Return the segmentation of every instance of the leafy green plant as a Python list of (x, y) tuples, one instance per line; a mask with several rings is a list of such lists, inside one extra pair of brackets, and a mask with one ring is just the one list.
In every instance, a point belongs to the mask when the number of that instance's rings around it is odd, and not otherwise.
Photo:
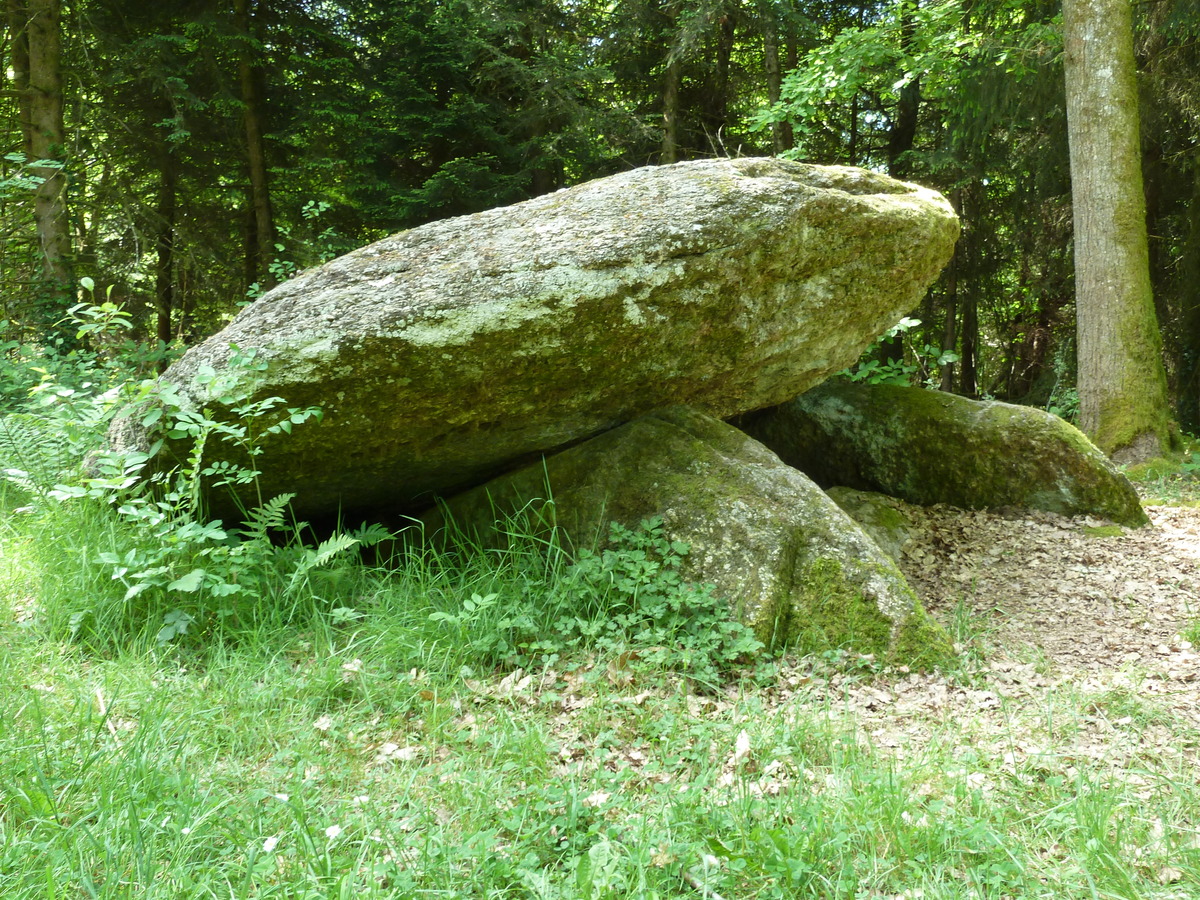
[(451, 629), (481, 657), (504, 665), (548, 664), (573, 651), (594, 651), (612, 659), (619, 669), (660, 668), (681, 671), (700, 683), (711, 685), (738, 663), (763, 647), (749, 628), (731, 618), (728, 606), (711, 585), (689, 585), (679, 572), (690, 546), (666, 537), (661, 518), (654, 517), (631, 529), (613, 521), (610, 527), (609, 546), (599, 552), (582, 549), (549, 588), (525, 593), (516, 601), (497, 592), (482, 594), (475, 592), (455, 610), (432, 612), (430, 620)]
[[(959, 361), (958, 353), (939, 349), (928, 343), (920, 344), (913, 340), (914, 330), (921, 324), (920, 320), (905, 317), (869, 346), (856, 365), (843, 371), (841, 375), (851, 381), (873, 384), (921, 385), (935, 389), (940, 383), (940, 369)], [(883, 344), (892, 341), (898, 337), (903, 341), (904, 352), (899, 358), (884, 360), (879, 357)]]
[(1067, 421), (1074, 423), (1078, 421), (1079, 411), (1079, 397), (1076, 388), (1067, 388), (1057, 389), (1052, 394), (1047, 404), (1047, 411)]
[[(41, 377), (26, 389), (28, 411), (0, 416), (0, 478), (36, 500), (45, 515), (53, 515), (55, 507), (82, 503), (108, 509), (116, 520), (107, 537), (108, 547), (88, 549), (90, 561), (105, 567), (124, 589), (121, 617), (85, 606), (70, 613), (69, 628), (75, 636), (120, 619), (133, 623), (160, 617), (157, 639), (163, 643), (255, 620), (264, 607), (286, 608), (309, 584), (311, 573), (387, 536), (385, 528), (371, 527), (336, 534), (314, 548), (303, 542), (305, 524), (293, 521), (287, 511), (292, 495), (259, 498), (237, 530), (206, 518), (200, 489), (249, 485), (253, 496), (259, 473), (253, 466), (267, 436), (290, 434), (293, 428), (320, 417), (320, 409), (288, 407), (280, 397), (251, 398), (246, 377), (266, 365), (254, 352), (233, 346), (226, 370), (201, 367), (193, 385), (215, 399), (213, 405), (198, 409), (172, 384), (150, 379), (117, 382), (106, 376), (67, 384), (48, 368), (31, 367)], [(78, 370), (95, 369), (106, 355), (118, 361), (120, 348), (99, 349), (128, 327), (128, 316), (119, 306), (107, 303), (74, 307), (68, 316), (92, 355), (75, 357)], [(101, 450), (108, 425), (119, 408), (158, 438), (146, 449)], [(191, 447), (184, 463), (172, 469), (149, 474), (149, 465), (166, 438)], [(229, 445), (246, 464), (205, 458), (214, 441)]]
[[(135, 527), (139, 538), (133, 546), (99, 553), (96, 560), (112, 568), (112, 578), (124, 584), (126, 604), (148, 591), (173, 597), (179, 605), (168, 610), (157, 638), (164, 643), (189, 632), (192, 623), (201, 622), (204, 630), (223, 620), (238, 621), (240, 607), (228, 599), (239, 595), (250, 604), (267, 595), (285, 604), (314, 569), (326, 566), (355, 547), (368, 546), (388, 536), (383, 527), (366, 527), (353, 534), (339, 533), (312, 549), (302, 545), (303, 524), (291, 521), (287, 510), (292, 493), (265, 499), (246, 513), (246, 524), (236, 532), (204, 517), (200, 487), (206, 480), (212, 488), (256, 484), (258, 470), (226, 461), (205, 462), (205, 447), (213, 439), (233, 445), (252, 465), (266, 436), (290, 433), (293, 427), (320, 417), (320, 409), (284, 407), (282, 398), (251, 399), (243, 375), (264, 365), (253, 351), (243, 352), (235, 346), (225, 373), (202, 366), (195, 383), (209, 390), (232, 418), (221, 417), (211, 408), (195, 410), (167, 385), (155, 385), (144, 397), (140, 421), (144, 427), (159, 427), (167, 438), (191, 441), (191, 454), (181, 467), (151, 476), (149, 491), (138, 476), (155, 451), (102, 454), (94, 466), (98, 473), (54, 490), (57, 499), (90, 498), (111, 503), (120, 517)], [(279, 534), (289, 536), (279, 548), (272, 536)]]
[[(268, 271), (275, 283), (281, 283), (293, 277), (306, 266), (319, 264), (329, 261), (348, 249), (342, 236), (331, 226), (320, 228), (320, 218), (332, 208), (326, 201), (308, 200), (301, 209), (301, 216), (309, 235), (298, 236), (291, 227), (283, 225), (278, 227), (279, 241), (274, 244), (276, 255), (268, 265)], [(262, 285), (256, 282), (250, 285), (246, 293), (249, 300), (255, 299), (264, 292)]]

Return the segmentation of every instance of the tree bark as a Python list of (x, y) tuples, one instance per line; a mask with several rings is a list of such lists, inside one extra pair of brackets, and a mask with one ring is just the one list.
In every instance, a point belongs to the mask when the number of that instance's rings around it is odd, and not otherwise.
[(729, 92), (730, 88), (730, 68), (735, 36), (734, 8), (727, 4), (720, 10), (716, 20), (716, 43), (713, 87), (709, 97), (708, 112), (709, 140), (714, 156), (728, 155), (724, 146), (724, 140), (728, 127)]
[(1161, 340), (1150, 283), (1140, 148), (1131, 4), (1128, 0), (1064, 0), (1065, 69), (1074, 227), (1080, 411), (1080, 426), (1104, 452), (1120, 462), (1136, 462), (1162, 455), (1170, 446), (1169, 406)]
[[(957, 271), (957, 251), (949, 263), (945, 296), (945, 314), (941, 347), (944, 352), (955, 352), (957, 345), (958, 283)], [(955, 365), (951, 363), (944, 366), (941, 375), (940, 389), (945, 392), (954, 392), (954, 383)]]
[(251, 0), (234, 0), (235, 24), (241, 39), (241, 49), (239, 53), (239, 83), (243, 108), (243, 122), (246, 144), (252, 206), (255, 223), (255, 266), (257, 279), (264, 289), (269, 289), (274, 283), (269, 266), (275, 247), (275, 230), (266, 159), (263, 120), (263, 102), (259, 85), (259, 73), (254, 63), (254, 36)]
[(177, 160), (164, 140), (161, 150), (158, 207), (158, 223), (155, 302), (157, 314), (157, 338), (161, 342), (168, 345), (173, 337), (173, 314), (176, 304), (176, 289), (174, 273), (174, 259), (177, 194)]
[(680, 93), (682, 78), (682, 60), (679, 50), (676, 46), (678, 27), (678, 0), (673, 0), (664, 4), (662, 9), (666, 19), (666, 65), (663, 77), (662, 98), (662, 134), (659, 159), (660, 164), (672, 164), (679, 160), (679, 131)]
[(9, 55), (14, 90), (16, 95), (18, 122), (22, 140), (22, 148), (27, 160), (33, 160), (31, 95), (29, 77), (29, 56), (28, 25), (29, 13), (25, 0), (8, 0), (7, 11), (9, 35)]
[[(793, 71), (798, 67), (799, 51), (799, 45), (797, 31), (792, 17), (793, 9), (793, 4), (788, 2), (782, 22), (784, 45), (784, 74)], [(794, 127), (790, 121), (782, 123), (784, 150), (794, 149), (795, 145)]]
[[(31, 156), (36, 160), (51, 160), (65, 162), (65, 130), (64, 125), (61, 62), (60, 0), (29, 0), (27, 29), (29, 70), (28, 87), (30, 120), (27, 138)], [(66, 298), (71, 291), (70, 233), (65, 200), (66, 176), (61, 167), (33, 167), (31, 172), (44, 180), (35, 191), (35, 218), (41, 249), (43, 274), (50, 297)]]
[(1200, 147), (1193, 151), (1193, 179), (1191, 200), (1187, 208), (1187, 223), (1188, 227), (1182, 261), (1181, 316), (1182, 320), (1180, 353), (1178, 358), (1177, 415), (1181, 427), (1192, 434), (1200, 431)]
[[(781, 96), (782, 75), (780, 65), (779, 24), (773, 5), (769, 3), (759, 3), (759, 21), (763, 40), (764, 58), (764, 74), (766, 83), (768, 104), (772, 107), (777, 105)], [(789, 148), (785, 145), (784, 121), (776, 121), (771, 124), (772, 153), (777, 156)]]
[(681, 60), (672, 57), (668, 62), (664, 77), (663, 98), (663, 129), (659, 163), (670, 164), (678, 161), (678, 139), (679, 95), (681, 83)]
[[(918, 123), (918, 117), (921, 95), (919, 77), (914, 77), (900, 89), (895, 113), (889, 130), (887, 150), (888, 174), (899, 179), (906, 178), (911, 168), (908, 156), (913, 149)], [(900, 14), (900, 32), (901, 50), (906, 54), (911, 50), (914, 30), (913, 13), (919, 4), (915, 1), (902, 3)]]

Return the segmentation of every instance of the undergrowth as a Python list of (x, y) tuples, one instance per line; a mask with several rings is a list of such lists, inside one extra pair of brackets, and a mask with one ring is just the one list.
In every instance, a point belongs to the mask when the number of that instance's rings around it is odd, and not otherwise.
[(1179, 456), (1158, 459), (1126, 469), (1126, 474), (1136, 486), (1143, 501), (1150, 505), (1193, 506), (1200, 505), (1200, 440), (1190, 436), (1184, 439), (1184, 450)]
[[(690, 548), (669, 540), (657, 520), (612, 528), (604, 548), (591, 553), (514, 529), (503, 549), (409, 541), (387, 567), (367, 564), (358, 550), (385, 537), (378, 529), (342, 530), (320, 542), (287, 514), (287, 498), (266, 498), (237, 525), (210, 522), (198, 500), (197, 479), (253, 479), (253, 469), (214, 468), (205, 461), (207, 441), (239, 441), (249, 459), (263, 429), (304, 427), (317, 413), (239, 396), (236, 377), (222, 389), (233, 415), (189, 408), (136, 381), (88, 381), (95, 359), (62, 357), (29, 382), (29, 367), (0, 368), (0, 395), (10, 399), (0, 431), (0, 896), (13, 900), (64, 898), (520, 898), (530, 900), (700, 897), (857, 900), (1182, 899), (1200, 894), (1200, 788), (1180, 757), (1148, 754), (1118, 768), (1079, 751), (1063, 725), (1104, 714), (1177, 730), (1178, 747), (1194, 746), (1195, 734), (1123, 696), (1090, 699), (1052, 691), (1038, 708), (1006, 708), (1010, 753), (975, 750), (981, 726), (967, 718), (931, 718), (905, 740), (881, 747), (846, 710), (848, 692), (918, 675), (882, 671), (873, 661), (832, 650), (823, 658), (746, 661), (757, 645), (709, 588), (685, 584), (678, 574)], [(143, 489), (143, 457), (90, 456), (119, 401), (142, 401), (140, 416), (191, 441), (190, 459)], [(964, 613), (956, 616), (955, 638), (981, 655), (985, 635)], [(980, 688), (989, 675), (981, 664), (948, 690)]]

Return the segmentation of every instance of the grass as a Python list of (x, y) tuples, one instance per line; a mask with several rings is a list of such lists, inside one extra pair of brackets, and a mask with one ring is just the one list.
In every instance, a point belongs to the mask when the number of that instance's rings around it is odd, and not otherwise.
[[(113, 523), (98, 514), (63, 518), (9, 515), (0, 526), (0, 896), (14, 900), (61, 898), (837, 898), (843, 900), (986, 898), (1182, 898), (1200, 895), (1200, 789), (1186, 754), (1096, 750), (1090, 724), (1102, 719), (1116, 731), (1155, 727), (1181, 747), (1196, 747), (1196, 735), (1144, 699), (1116, 692), (1096, 697), (1053, 687), (1032, 707), (1003, 700), (970, 716), (932, 714), (898, 727), (898, 740), (879, 746), (855, 713), (864, 691), (901, 688), (908, 676), (845, 655), (767, 660), (721, 671), (719, 684), (689, 678), (680, 661), (604, 644), (562, 646), (552, 653), (507, 659), (510, 612), (535, 594), (554, 594), (570, 573), (527, 545), (510, 553), (417, 557), (393, 572), (347, 563), (309, 581), (289, 617), (264, 616), (235, 629), (162, 645), (155, 620), (138, 627), (115, 613), (121, 597), (107, 571), (85, 561), (113, 535)], [(987, 636), (961, 612), (952, 623), (972, 670), (940, 677), (949, 691), (987, 689)], [(103, 609), (106, 633), (71, 634), (68, 612), (84, 603)], [(499, 598), (467, 617), (468, 599)]]
[(1190, 435), (1183, 438), (1183, 452), (1170, 458), (1162, 458), (1126, 468), (1126, 474), (1138, 489), (1144, 503), (1152, 505), (1200, 506), (1200, 439)]

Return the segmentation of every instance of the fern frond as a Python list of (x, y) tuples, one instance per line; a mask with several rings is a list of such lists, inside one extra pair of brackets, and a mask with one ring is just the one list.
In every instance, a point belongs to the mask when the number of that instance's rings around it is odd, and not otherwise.
[(42, 493), (64, 480), (64, 475), (77, 465), (68, 437), (58, 425), (50, 420), (29, 413), (13, 413), (0, 417), (0, 471), (4, 479), (31, 493)]
[(295, 493), (285, 493), (276, 496), (249, 512), (246, 526), (242, 531), (243, 535), (250, 540), (265, 539), (267, 532), (273, 529), (282, 529), (287, 526), (286, 511), (288, 505), (294, 497)]
[(339, 533), (320, 543), (316, 549), (309, 558), (305, 560), (305, 568), (310, 569), (324, 566), (343, 553), (360, 543), (358, 539), (346, 533)]
[(323, 567), (348, 550), (360, 544), (359, 540), (347, 533), (339, 532), (320, 544), (314, 549), (307, 549), (302, 558), (296, 561), (289, 580), (288, 590), (294, 590), (313, 569)]

